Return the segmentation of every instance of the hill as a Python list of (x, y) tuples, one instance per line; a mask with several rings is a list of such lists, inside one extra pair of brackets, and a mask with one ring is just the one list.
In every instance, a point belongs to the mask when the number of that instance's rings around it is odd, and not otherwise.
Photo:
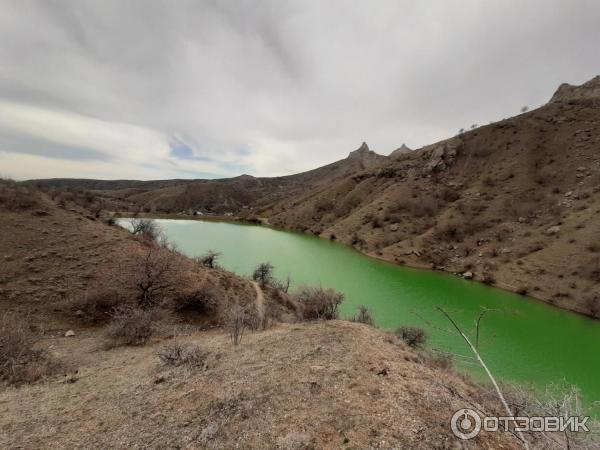
[(384, 164), (316, 187), (298, 197), (285, 199), (259, 212), (274, 226), (306, 232), (350, 245), (367, 254), (402, 264), (448, 271), (535, 297), (555, 305), (600, 318), (600, 102), (600, 76), (580, 86), (561, 85), (549, 103), (536, 110), (469, 131), (414, 151), (397, 153)]
[(85, 190), (104, 197), (110, 202), (121, 201), (117, 208), (140, 209), (147, 212), (155, 212), (172, 213), (198, 211), (221, 214), (229, 212), (239, 214), (284, 198), (301, 194), (310, 188), (383, 163), (388, 158), (371, 151), (364, 142), (359, 149), (351, 152), (346, 158), (316, 169), (288, 176), (276, 177), (257, 177), (246, 175), (230, 178), (210, 180), (157, 180), (153, 181), (115, 180), (60, 179), (32, 180), (28, 184), (47, 190), (56, 189)]
[[(154, 447), (163, 448), (266, 448), (299, 449), (352, 447), (357, 448), (460, 448), (448, 425), (455, 410), (468, 406), (499, 413), (499, 403), (483, 388), (476, 385), (424, 351), (412, 349), (394, 335), (360, 323), (341, 321), (301, 321), (295, 312), (294, 300), (271, 288), (264, 289), (262, 326), (252, 325), (259, 297), (251, 282), (226, 271), (202, 266), (171, 250), (166, 243), (158, 244), (142, 239), (93, 215), (68, 200), (62, 207), (46, 196), (17, 183), (0, 182), (1, 269), (0, 290), (0, 406), (0, 445), (4, 448)], [(135, 294), (147, 278), (159, 275), (163, 290), (157, 291), (153, 309), (141, 310), (123, 322), (123, 315), (142, 298)], [(238, 347), (231, 344), (231, 304), (242, 304), (249, 314), (248, 330)], [(482, 433), (471, 443), (482, 448), (512, 449), (521, 447), (514, 436), (507, 433)], [(106, 341), (115, 337), (115, 330), (126, 331), (127, 342)]]

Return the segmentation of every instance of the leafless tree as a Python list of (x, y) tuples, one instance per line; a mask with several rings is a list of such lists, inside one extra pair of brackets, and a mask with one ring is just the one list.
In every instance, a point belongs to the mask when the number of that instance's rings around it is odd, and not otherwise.
[[(496, 393), (507, 413), (509, 417), (514, 417), (513, 413), (509, 407), (507, 402), (495, 378), (482, 358), (478, 350), (471, 342), (471, 341), (466, 334), (458, 325), (448, 312), (440, 307), (436, 307), (450, 322), (466, 343), (475, 356), (477, 360), (484, 370), (494, 387)], [(525, 437), (521, 431), (517, 431), (516, 434), (521, 441), (523, 446), (526, 450), (529, 450), (529, 445)], [(477, 336), (479, 336), (479, 328), (482, 316), (481, 314), (477, 323)]]
[(175, 255), (166, 249), (154, 245), (147, 248), (146, 254), (139, 257), (136, 263), (136, 270), (134, 274), (134, 280), (137, 292), (137, 298), (139, 306), (143, 308), (150, 308), (156, 305), (158, 301), (158, 297), (164, 292), (177, 284), (175, 277), (177, 270)]
[(210, 249), (207, 253), (198, 257), (194, 258), (198, 263), (208, 268), (214, 268), (218, 267), (217, 260), (221, 255), (221, 253)]
[(136, 235), (148, 240), (157, 240), (161, 234), (161, 230), (155, 221), (151, 219), (147, 219), (143, 218), (137, 219), (138, 218), (130, 220), (131, 230), (132, 234)]
[(273, 272), (274, 268), (272, 264), (268, 262), (265, 262), (258, 265), (255, 269), (253, 273), (253, 280), (259, 282), (262, 288), (271, 283), (273, 279)]

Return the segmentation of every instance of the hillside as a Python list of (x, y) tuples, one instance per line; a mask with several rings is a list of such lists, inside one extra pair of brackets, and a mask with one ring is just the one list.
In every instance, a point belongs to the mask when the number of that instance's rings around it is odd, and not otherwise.
[[(241, 302), (250, 312), (259, 298), (250, 282), (224, 270), (205, 268), (164, 247), (157, 247), (99, 219), (70, 202), (60, 208), (46, 196), (17, 184), (0, 182), (0, 262), (2, 277), (0, 281), (0, 357), (4, 359), (12, 346), (19, 344), (15, 373), (0, 372), (0, 446), (4, 448), (132, 448), (269, 448), (292, 449), (329, 448), (462, 448), (450, 431), (449, 420), (455, 410), (467, 406), (499, 412), (497, 401), (490, 394), (423, 351), (414, 350), (394, 335), (364, 324), (341, 321), (299, 321), (293, 310), (278, 301), (286, 295), (266, 289), (262, 307), (270, 319), (262, 328), (249, 328), (239, 346), (232, 346), (227, 326), (228, 305)], [(106, 345), (122, 305), (131, 303), (130, 275), (140, 277), (139, 266), (150, 258), (150, 250), (161, 253), (177, 270), (169, 271), (177, 284), (169, 284), (152, 313), (152, 323), (126, 322), (131, 331), (147, 325), (155, 329), (150, 338), (127, 345)], [(471, 444), (480, 448), (512, 449), (520, 447), (515, 437), (507, 433), (481, 434)], [(180, 300), (183, 292), (210, 292), (215, 302), (210, 309), (174, 309)], [(182, 365), (167, 364), (160, 356), (173, 349), (196, 349)], [(150, 271), (166, 269), (161, 264)]]
[(539, 298), (555, 305), (600, 318), (600, 76), (581, 86), (562, 85), (549, 103), (536, 110), (460, 134), (452, 138), (414, 151), (400, 152), (383, 165), (319, 186), (296, 198), (284, 200), (259, 212), (275, 226), (307, 232), (350, 245), (365, 253), (401, 264), (445, 270)]
[(110, 203), (119, 200), (127, 203), (117, 204), (118, 209), (141, 209), (147, 212), (163, 212), (172, 213), (198, 211), (221, 214), (228, 212), (238, 214), (248, 213), (250, 209), (262, 206), (284, 198), (299, 195), (312, 187), (320, 185), (362, 170), (374, 167), (384, 162), (388, 158), (371, 151), (364, 142), (360, 148), (350, 153), (347, 158), (309, 171), (288, 176), (276, 177), (257, 177), (246, 175), (230, 178), (210, 180), (159, 180), (153, 181), (62, 179), (34, 180), (27, 183), (46, 190), (57, 189), (85, 190), (104, 197)]

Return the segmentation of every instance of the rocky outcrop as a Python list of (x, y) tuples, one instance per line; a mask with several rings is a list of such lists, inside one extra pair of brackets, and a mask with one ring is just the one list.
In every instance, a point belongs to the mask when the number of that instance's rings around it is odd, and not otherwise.
[(453, 138), (423, 148), (422, 152), (423, 157), (426, 161), (424, 165), (424, 170), (426, 173), (444, 171), (453, 164), (457, 156), (461, 144), (461, 140), (457, 138)]
[(565, 83), (561, 84), (550, 100), (551, 103), (582, 104), (596, 106), (600, 106), (600, 76), (597, 76), (587, 82), (579, 86), (572, 85)]
[(408, 153), (412, 151), (412, 149), (407, 146), (403, 143), (402, 146), (392, 152), (388, 155), (392, 158), (397, 158)]

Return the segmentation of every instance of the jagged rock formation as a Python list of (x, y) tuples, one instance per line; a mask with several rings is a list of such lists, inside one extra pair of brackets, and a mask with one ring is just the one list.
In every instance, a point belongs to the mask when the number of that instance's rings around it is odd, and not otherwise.
[(600, 106), (600, 75), (579, 86), (572, 85), (565, 83), (561, 84), (550, 100), (551, 103), (584, 104)]

